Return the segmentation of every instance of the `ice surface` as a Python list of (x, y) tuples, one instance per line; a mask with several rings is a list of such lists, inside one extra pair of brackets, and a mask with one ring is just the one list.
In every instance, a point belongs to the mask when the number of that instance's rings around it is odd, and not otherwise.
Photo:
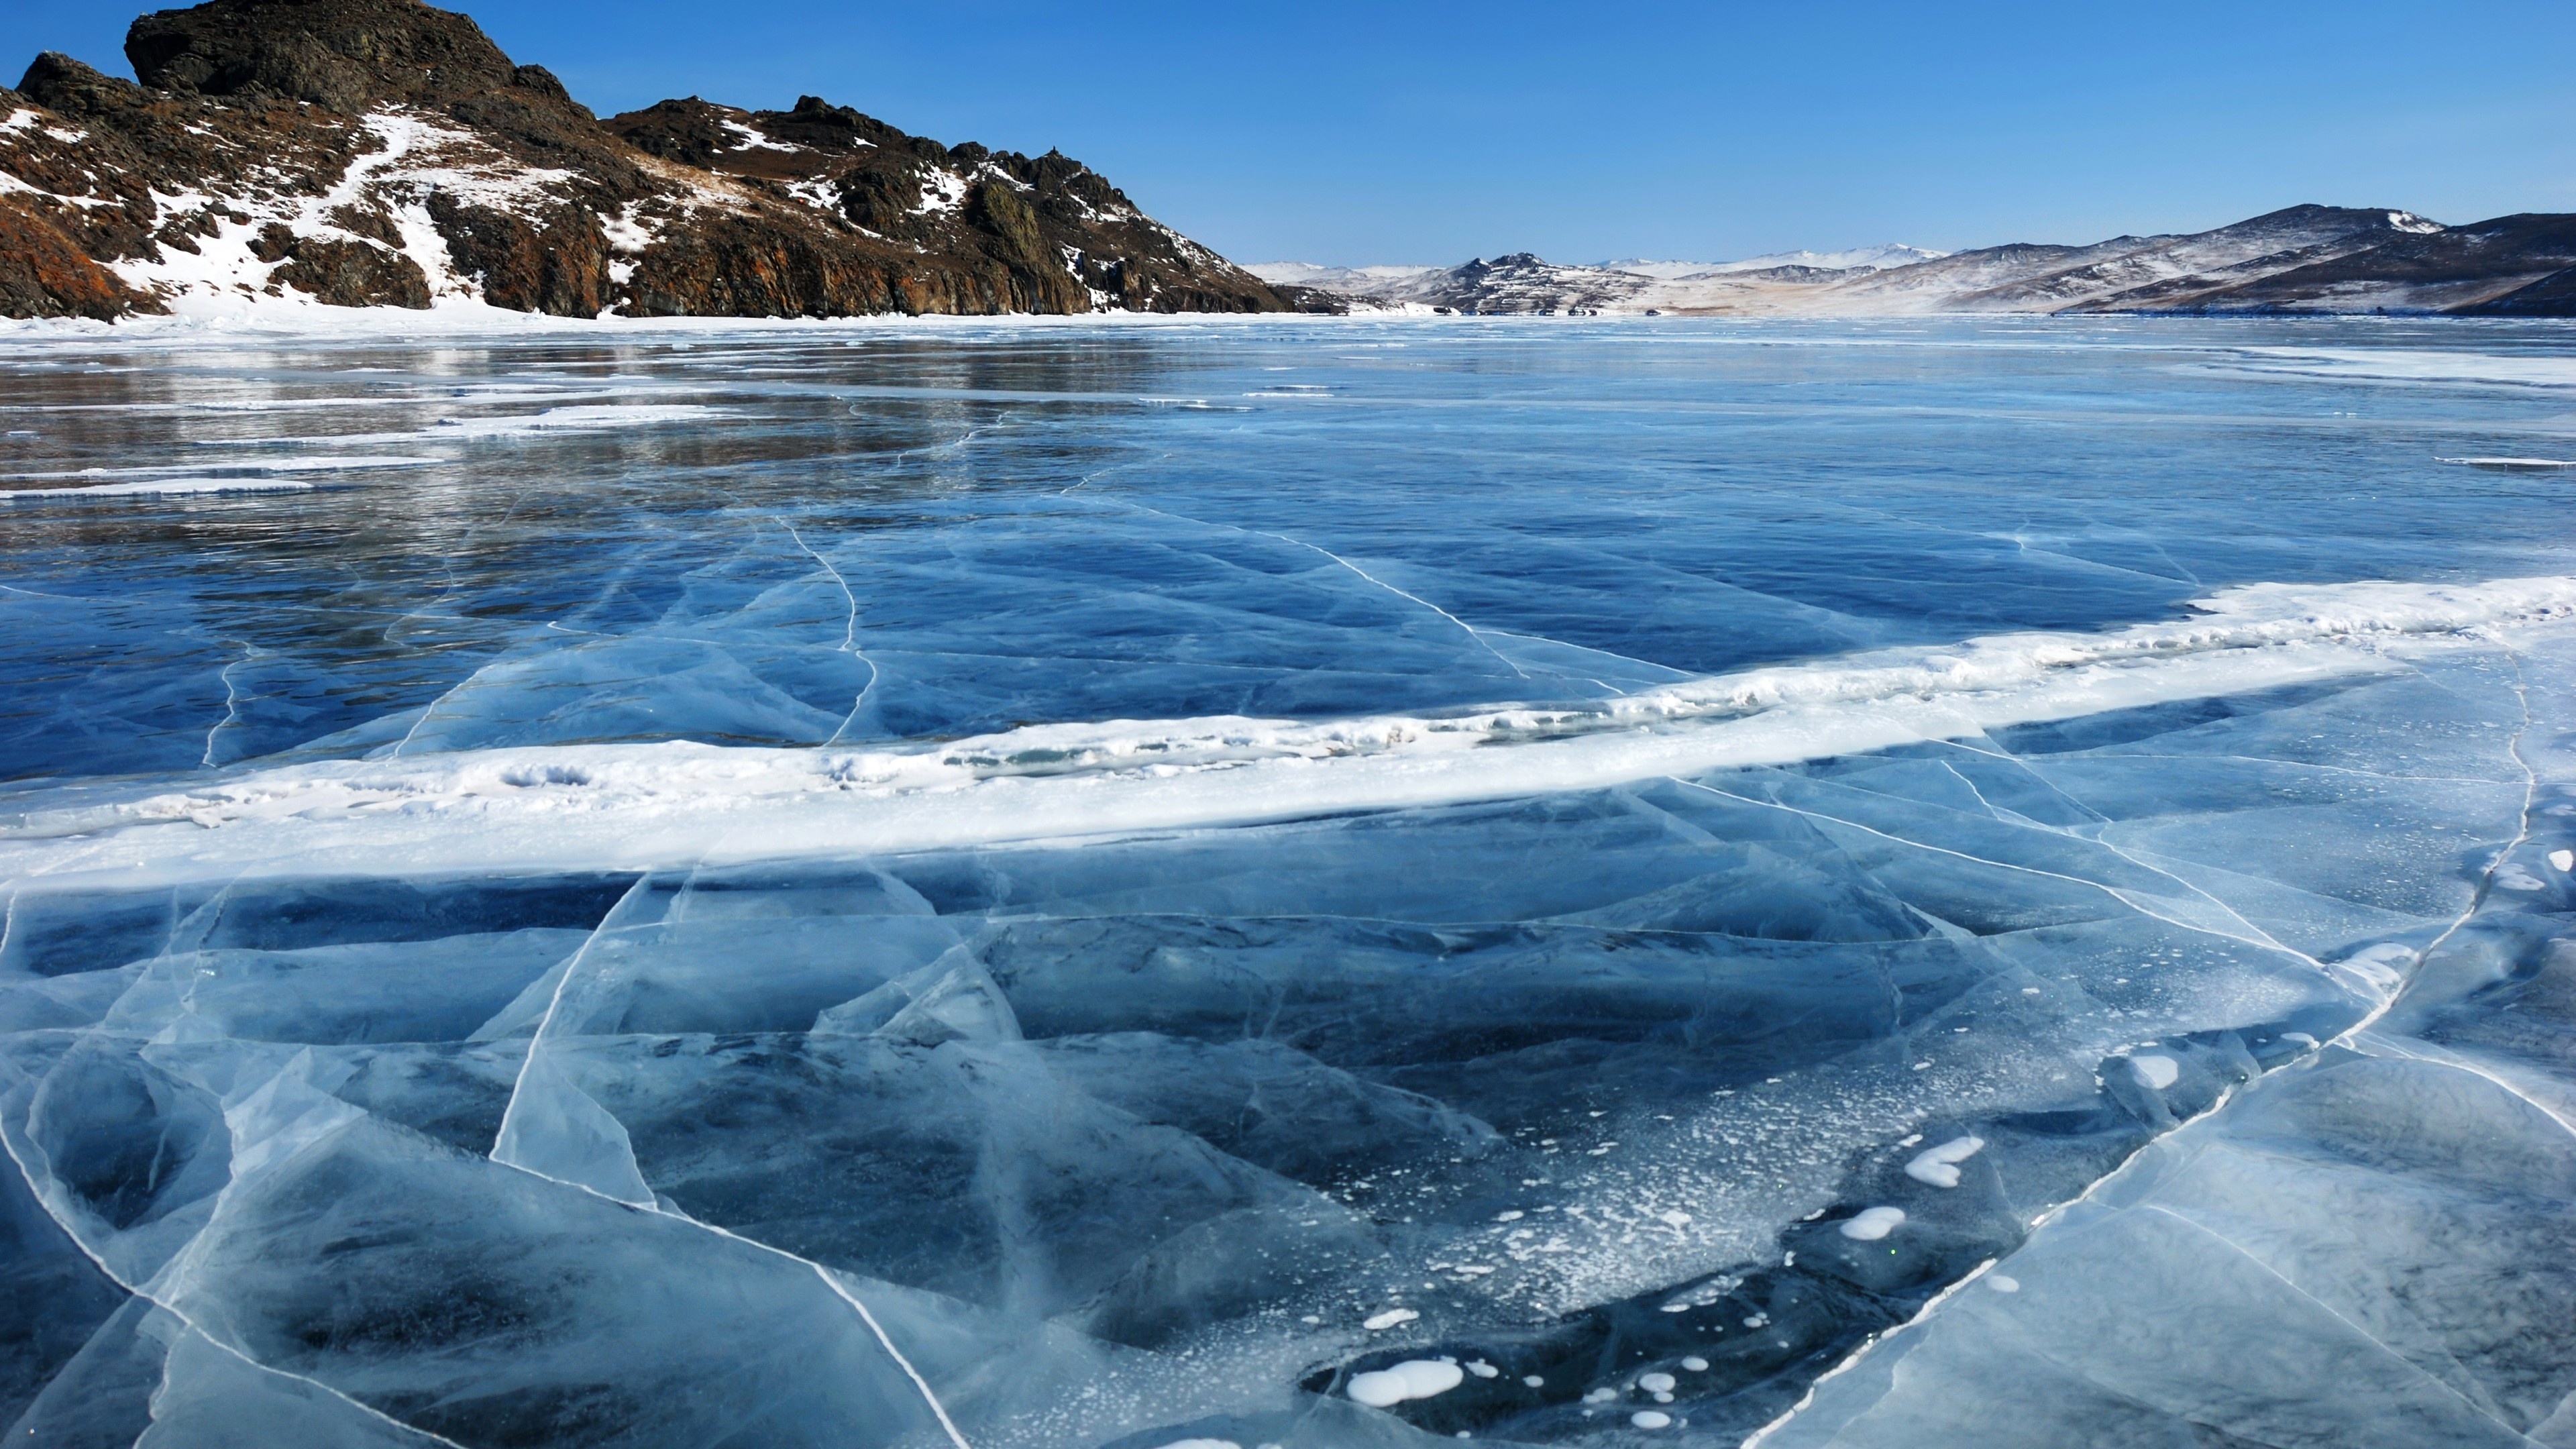
[[(0, 1281), (0, 1415), (28, 1443), (712, 1443), (1333, 1449), (1455, 1442), (1995, 1445), (2576, 1443), (2570, 1057), (2576, 596), (2554, 484), (2436, 460), (2549, 453), (2560, 341), (2543, 329), (2261, 322), (1552, 332), (1331, 322), (1046, 328), (689, 329), (400, 347), (235, 334), (9, 335), (5, 472), (45, 485), (334, 479), (381, 436), (436, 460), (262, 500), (17, 498), (0, 552)], [(2360, 387), (2384, 413), (2370, 443), (2336, 418)]]

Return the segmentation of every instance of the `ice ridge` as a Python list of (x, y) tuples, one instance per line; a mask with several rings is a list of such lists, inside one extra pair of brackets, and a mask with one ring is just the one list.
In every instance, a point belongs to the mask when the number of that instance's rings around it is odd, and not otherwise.
[(1781, 764), (2177, 700), (2242, 693), (2402, 668), (2401, 656), (2474, 642), (2486, 631), (2559, 626), (2576, 614), (2576, 577), (2531, 577), (2471, 583), (2256, 584), (2211, 594), (2188, 617), (2095, 633), (2018, 633), (1710, 677), (1573, 706), (1505, 705), (1447, 715), (1296, 721), (1233, 717), (1037, 726), (921, 748), (876, 750), (733, 748), (687, 743), (506, 748), (269, 768), (196, 789), (25, 814), (0, 837), (0, 873), (114, 871), (124, 879), (181, 880), (314, 869), (342, 852), (399, 850), (412, 868), (651, 868), (688, 862), (952, 847), (1290, 819), (1340, 811), (1446, 804), (1590, 787), (1735, 765)]

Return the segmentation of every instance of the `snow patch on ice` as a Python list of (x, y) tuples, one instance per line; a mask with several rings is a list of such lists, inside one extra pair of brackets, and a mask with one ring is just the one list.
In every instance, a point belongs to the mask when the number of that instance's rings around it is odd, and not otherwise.
[(1970, 1135), (1957, 1138), (1920, 1153), (1907, 1163), (1904, 1170), (1908, 1177), (1940, 1188), (1956, 1188), (1961, 1180), (1959, 1164), (1971, 1158), (1985, 1146), (1983, 1139)]
[(2131, 1070), (2138, 1080), (2148, 1088), (2159, 1091), (2169, 1088), (2179, 1079), (2179, 1065), (2172, 1058), (2160, 1055), (2143, 1055), (2130, 1058)]
[(1458, 1364), (1442, 1360), (1410, 1360), (1382, 1370), (1354, 1375), (1346, 1389), (1350, 1399), (1370, 1407), (1387, 1408), (1401, 1402), (1431, 1398), (1455, 1388), (1463, 1382), (1464, 1372)]
[(1858, 1241), (1877, 1241), (1885, 1238), (1906, 1220), (1907, 1215), (1902, 1209), (1891, 1206), (1877, 1206), (1866, 1209), (1840, 1225), (1840, 1232), (1844, 1237)]

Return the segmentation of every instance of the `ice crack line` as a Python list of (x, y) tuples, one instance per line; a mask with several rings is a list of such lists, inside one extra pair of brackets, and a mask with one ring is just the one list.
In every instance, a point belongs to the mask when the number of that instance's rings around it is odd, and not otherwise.
[[(2101, 833), (2088, 833), (2071, 828), (2047, 826), (2020, 816), (2029, 827), (2085, 841), (2142, 870), (2173, 882), (2177, 887), (2207, 903), (2249, 933), (2242, 939), (2296, 958), (2322, 970), (2329, 969), (2315, 957), (2281, 942), (2225, 901), (2199, 885), (2116, 844)], [(2061, 799), (2090, 814), (2104, 831), (2115, 823), (2067, 791), (2027, 761), (2006, 751), (1992, 757), (2007, 761)], [(1987, 810), (2001, 819), (2001, 813), (1965, 775), (1944, 761), (1944, 768), (1963, 783)]]
[(868, 701), (881, 677), (881, 670), (856, 644), (856, 633), (860, 620), (859, 604), (844, 575), (828, 559), (805, 542), (796, 528), (779, 518), (779, 524), (797, 545), (829, 575), (843, 594), (847, 608), (844, 639), (836, 652), (846, 652), (870, 668), (870, 678), (854, 700), (853, 706), (842, 722), (824, 743), (826, 747), (836, 744), (864, 711)]
[(825, 1265), (703, 1220), (654, 1205), (629, 1204), (585, 1184), (562, 1179), (518, 1163), (493, 1160), (500, 1166), (601, 1199), (628, 1210), (662, 1217), (811, 1269), (834, 1295), (849, 1305), (918, 1391), (955, 1449), (973, 1449), (924, 1377), (896, 1345), (870, 1309), (834, 1276)]
[(1466, 632), (1474, 641), (1524, 680), (1532, 678), (1519, 665), (1494, 647), (1477, 628), (1439, 606), (1376, 577), (1349, 560), (1316, 545), (1282, 534), (1251, 531), (1317, 552), (1369, 583), (1432, 612)]
[[(171, 1303), (148, 1292), (144, 1286), (124, 1283), (79, 1234), (57, 1220), (66, 1238), (93, 1263), (102, 1276), (134, 1296), (167, 1313), (202, 1340), (259, 1373), (270, 1374), (307, 1385), (381, 1423), (453, 1449), (468, 1449), (457, 1441), (404, 1422), (320, 1380), (263, 1364), (242, 1350), (222, 1341)], [(45, 1199), (17, 1146), (15, 1134), (0, 1129), (0, 1147), (41, 1207)], [(54, 1216), (51, 1207), (43, 1207), (49, 1217)]]
[[(1212, 523), (1126, 500), (1113, 498), (1105, 500), (1114, 506), (1205, 528), (1216, 528), (1238, 534), (1272, 539), (1316, 552), (1371, 584), (1434, 613), (1467, 633), (1475, 642), (1526, 681), (1534, 678), (1486, 639), (1488, 633), (1558, 645), (1662, 669), (1669, 667), (1538, 635), (1517, 634), (1510, 631), (1480, 629), (1431, 602), (1377, 578), (1341, 556), (1292, 536), (1230, 524)], [(1626, 692), (1602, 683), (1602, 687), (1620, 695)], [(1687, 676), (1685, 671), (1674, 670), (1677, 675)]]
[[(2513, 691), (2521, 707), (2522, 723), (2507, 741), (2508, 752), (2525, 776), (2526, 790), (2518, 828), (2514, 838), (2501, 849), (2482, 873), (2471, 902), (2445, 930), (2415, 956), (2417, 970), (2433, 952), (2472, 919), (2491, 891), (2496, 873), (2515, 850), (2528, 841), (2539, 785), (2537, 774), (2521, 751), (2522, 743), (2529, 731), (2536, 726), (2529, 704), (2528, 684), (2518, 655), (2509, 649), (2505, 653), (2513, 663), (2515, 678)], [(1937, 1295), (1912, 1318), (1883, 1334), (1874, 1335), (1815, 1381), (1793, 1405), (1746, 1440), (1743, 1449), (1757, 1449), (1773, 1435), (1811, 1407), (1826, 1384), (1852, 1370), (1897, 1334), (1916, 1329), (1927, 1322), (1958, 1290), (1993, 1266), (1990, 1260), (1949, 1288)], [(2149, 1147), (2142, 1148), (2096, 1180), (2071, 1202), (2050, 1208), (2038, 1216), (2031, 1225), (2033, 1235), (2058, 1220), (2075, 1204), (2095, 1200), (2115, 1182), (2125, 1177), (2144, 1156)], [(2545, 1115), (2576, 1133), (2576, 1126), (2503, 1080), (2464, 1061), (2442, 1059), (2397, 1047), (2392, 1054), (2449, 1065), (2482, 1078), (2529, 1103)], [(2183, 1135), (2215, 1116), (2234, 1100), (2240, 1088), (2231, 1083), (2222, 1089), (2215, 1100), (2203, 1111), (2180, 1123), (2171, 1131), (2153, 1140), (2148, 1146), (2171, 1140), (2181, 1140)], [(2349, 1045), (2365, 1030), (2391, 1010), (2399, 997), (2400, 990), (2392, 990), (2372, 1011), (2334, 1038), (2332, 1044)], [(2204, 1225), (2160, 1206), (2150, 1204), (2149, 1210), (2161, 1212), (2208, 1234), (2241, 1254), (2242, 1248)], [(2292, 1290), (2315, 1301), (2294, 1283), (2289, 1283)], [(2380, 1341), (2365, 1332), (2364, 1337), (2375, 1343)], [(1710, 790), (1723, 796), (1729, 792)], [(1759, 805), (1770, 802), (1748, 801)], [(1687, 785), (1695, 782), (1676, 781)], [(1865, 826), (1854, 826), (1867, 831)]]
[[(1744, 1441), (1740, 1449), (1757, 1449), (1812, 1406), (1827, 1384), (1859, 1366), (1891, 1339), (1927, 1325), (1958, 1293), (1993, 1268), (1998, 1260), (1988, 1259), (1931, 1298), (1907, 1321), (1870, 1336), (1827, 1371), (1810, 1383), (1800, 1398)], [(2164, 1135), (2151, 1138), (2071, 1199), (2048, 1207), (2034, 1217), (2024, 1242), (2063, 1217), (2074, 1207), (2094, 1200), (2128, 1172), (2158, 1144), (2177, 1137), (2222, 1111), (2240, 1091), (2240, 1084), (2227, 1083), (2205, 1109), (2179, 1122)]]
[(497, 1165), (599, 1197), (628, 1209), (666, 1217), (810, 1268), (835, 1295), (850, 1305), (921, 1395), (955, 1449), (972, 1449), (925, 1378), (902, 1352), (866, 1305), (837, 1281), (822, 1264), (681, 1213), (669, 1212), (657, 1204), (635, 1204), (607, 1195), (586, 1184), (568, 1181), (498, 1155), (501, 1143), (507, 1140), (538, 1051), (542, 1050), (565, 995), (594, 943), (615, 926), (629, 904), (650, 887), (652, 875), (641, 875), (566, 964), (544, 1013), (532, 1034), (492, 1154), (486, 1159)]
[[(1741, 803), (1777, 810), (1812, 820), (1835, 824), (1902, 845), (2002, 869), (2077, 884), (2103, 892), (2139, 914), (2182, 929), (2262, 949), (2281, 952), (2309, 964), (2318, 964), (2315, 959), (2263, 936), (2241, 936), (2206, 925), (2173, 918), (2142, 905), (2123, 889), (2082, 877), (1980, 856), (1972, 853), (1913, 840), (1868, 826), (1858, 821), (1728, 791), (1676, 776), (1666, 776), (1672, 783)], [(2220, 909), (2241, 922), (2243, 918), (2220, 903)], [(2172, 879), (2169, 873), (2140, 866)], [(2191, 890), (2188, 882), (2176, 882)]]
[(2450, 1384), (2423, 1369), (2359, 1323), (2316, 1296), (2239, 1242), (2196, 1218), (2158, 1203), (2147, 1203), (2140, 1209), (2171, 1219), (2212, 1240), (2268, 1276), (2300, 1300), (2345, 1327), (2477, 1415), (2501, 1426), (2509, 1433), (2516, 1432), (2489, 1407), (2481, 1405)]
[[(2515, 835), (2493, 857), (2481, 873), (2469, 903), (2445, 929), (2416, 954), (2410, 976), (2478, 913), (2492, 892), (2497, 872), (2511, 855), (2530, 839), (2539, 785), (2538, 775), (2522, 752), (2522, 743), (2535, 724), (2528, 696), (2528, 684), (2519, 655), (2508, 647), (2504, 651), (2513, 668), (2514, 680), (2511, 687), (2520, 708), (2521, 722), (2507, 740), (2507, 752), (2525, 778), (2525, 791)], [(2393, 1008), (2407, 984), (2402, 979), (2372, 1011), (2334, 1038), (2335, 1044), (2348, 1044)]]
[(1076, 482), (1059, 491), (1058, 496), (1066, 496), (1087, 487), (1096, 480), (1114, 473), (1145, 467), (1168, 460), (1174, 455), (1167, 451), (1150, 460), (1136, 461), (1109, 465), (1085, 474)]
[(225, 666), (219, 675), (227, 690), (224, 716), (208, 731), (200, 767), (211, 768), (216, 766), (215, 752), (219, 733), (238, 722), (241, 696), (234, 678), (235, 670), (270, 653), (245, 641), (241, 644), (243, 657)]

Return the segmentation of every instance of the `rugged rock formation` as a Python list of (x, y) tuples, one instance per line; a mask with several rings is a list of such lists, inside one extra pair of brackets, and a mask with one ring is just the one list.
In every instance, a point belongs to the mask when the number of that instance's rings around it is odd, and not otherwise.
[(810, 96), (788, 111), (747, 112), (696, 100), (670, 101), (602, 124), (541, 67), (515, 64), (466, 17), (407, 0), (218, 0), (137, 20), (126, 45), (140, 85), (55, 54), (39, 56), (16, 91), (0, 90), (0, 315), (117, 317), (182, 301), (296, 293), (327, 304), (424, 308), (454, 297), (555, 314), (830, 316), (894, 312), (1272, 311), (1286, 305), (1267, 285), (1142, 214), (1120, 190), (1073, 159), (944, 146)]
[[(1668, 276), (1557, 264), (1523, 253), (1436, 270), (1386, 268), (1348, 274), (1359, 287), (1339, 294), (1297, 288), (1297, 305), (1309, 311), (1412, 307), (1479, 313), (1656, 312), (1715, 315), (1897, 315), (1952, 312), (2019, 313), (2320, 313), (2385, 312), (2576, 316), (2576, 215), (2523, 215), (2449, 228), (2406, 211), (2297, 206), (2203, 233), (2118, 238), (2086, 246), (2016, 244), (1963, 252), (1899, 266), (1724, 268)], [(1317, 269), (1289, 267), (1273, 273), (1274, 280)]]

